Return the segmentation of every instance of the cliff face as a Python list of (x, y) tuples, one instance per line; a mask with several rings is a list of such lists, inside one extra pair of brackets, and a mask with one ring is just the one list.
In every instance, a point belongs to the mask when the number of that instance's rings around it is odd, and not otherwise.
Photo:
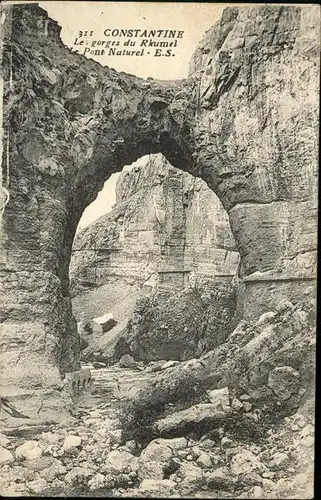
[[(111, 174), (146, 154), (161, 152), (173, 166), (203, 179), (218, 196), (229, 215), (231, 226), (243, 265), (246, 286), (244, 309), (248, 317), (256, 318), (285, 297), (295, 300), (315, 275), (317, 184), (316, 179), (319, 112), (319, 6), (258, 6), (226, 9), (219, 23), (208, 32), (193, 57), (190, 77), (184, 81), (168, 82), (146, 81), (114, 71), (70, 52), (59, 39), (60, 28), (36, 5), (11, 5), (6, 12), (6, 32), (9, 36), (4, 41), (4, 76), (5, 148), (4, 162), (11, 174), (3, 179), (10, 191), (10, 199), (3, 216), (1, 278), (3, 282), (1, 318), (4, 335), (0, 364), (7, 367), (0, 380), (9, 375), (18, 385), (27, 384), (25, 366), (35, 371), (52, 369), (58, 376), (57, 365), (62, 373), (79, 367), (79, 344), (71, 311), (68, 271), (73, 239), (81, 214)], [(19, 357), (7, 356), (13, 344)], [(31, 350), (37, 353), (33, 362), (28, 358)]]
[(118, 180), (116, 190), (116, 203), (114, 209), (91, 225), (77, 234), (74, 242), (70, 270), (73, 294), (80, 290), (82, 286), (87, 288), (100, 286), (109, 283), (114, 287), (115, 280), (120, 279), (128, 282), (181, 288), (188, 283), (191, 276), (201, 274), (217, 278), (222, 281), (231, 279), (237, 271), (238, 255), (230, 228), (227, 214), (218, 199), (202, 180), (197, 179), (170, 166), (166, 159), (160, 155), (151, 155), (145, 164), (122, 173)]
[[(110, 311), (118, 323), (117, 328), (106, 334), (88, 338), (89, 346), (82, 355), (87, 358), (100, 350), (99, 359), (118, 359), (124, 351), (121, 345), (137, 359), (148, 361), (155, 359), (188, 359), (223, 341), (229, 330), (229, 324), (235, 312), (236, 302), (235, 292), (231, 282), (237, 271), (239, 257), (230, 228), (227, 214), (216, 196), (203, 181), (174, 168), (160, 155), (150, 155), (145, 163), (123, 172), (118, 179), (116, 190), (116, 203), (112, 211), (99, 219), (76, 235), (71, 259), (70, 270), (73, 311), (77, 319), (90, 319)], [(136, 306), (136, 300), (151, 293), (144, 307)], [(200, 298), (207, 291), (212, 293), (207, 297)], [(160, 290), (166, 295), (156, 294)], [(199, 291), (195, 293), (194, 284)], [(192, 288), (183, 292), (188, 286)]]
[[(317, 166), (316, 111), (318, 103), (317, 85), (319, 41), (316, 45), (316, 34), (320, 27), (320, 11), (315, 9), (263, 6), (244, 9), (226, 9), (218, 24), (208, 31), (195, 53), (190, 64), (190, 74), (200, 74), (199, 95), (199, 116), (195, 132), (199, 149), (198, 162), (207, 173), (211, 185), (229, 211), (231, 225), (242, 259), (248, 284), (246, 294), (252, 310), (261, 311), (264, 302), (276, 306), (281, 295), (300, 297), (302, 281), (315, 276), (316, 256), (316, 217), (317, 203), (316, 184)], [(300, 280), (294, 283), (291, 279)]]

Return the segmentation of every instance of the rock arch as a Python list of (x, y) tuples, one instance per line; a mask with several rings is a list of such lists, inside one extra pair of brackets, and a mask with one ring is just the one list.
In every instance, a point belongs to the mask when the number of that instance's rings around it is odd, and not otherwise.
[(319, 10), (310, 6), (259, 6), (226, 9), (219, 23), (208, 31), (192, 58), (189, 78), (182, 81), (143, 80), (111, 69), (70, 51), (59, 39), (60, 27), (37, 5), (14, 5), (6, 9), (7, 35), (4, 45), (4, 81), (5, 142), (9, 151), (3, 162), (10, 173), (10, 199), (3, 216), (1, 277), (4, 283), (2, 322), (3, 356), (6, 361), (4, 380), (23, 386), (37, 385), (40, 371), (41, 385), (54, 385), (59, 378), (58, 365), (61, 373), (79, 368), (79, 343), (71, 310), (68, 271), (72, 244), (77, 225), (84, 209), (95, 197), (109, 176), (145, 154), (161, 152), (172, 165), (202, 178), (219, 197), (229, 214), (231, 225), (242, 259), (246, 285), (245, 309), (249, 317), (254, 317), (283, 296), (296, 296), (315, 275), (316, 192), (319, 52), (318, 44)]

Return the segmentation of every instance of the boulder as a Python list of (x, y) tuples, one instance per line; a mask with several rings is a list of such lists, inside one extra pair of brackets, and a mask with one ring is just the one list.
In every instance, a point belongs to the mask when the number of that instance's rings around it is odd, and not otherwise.
[(232, 403), (231, 405), (233, 410), (237, 411), (241, 411), (239, 410), (243, 409), (243, 403), (236, 398), (233, 398)]
[(64, 479), (67, 484), (72, 486), (81, 485), (87, 485), (88, 481), (88, 480), (93, 474), (93, 470), (88, 467), (74, 467), (66, 474)]
[(81, 446), (82, 440), (80, 436), (72, 435), (68, 435), (65, 439), (63, 444), (62, 451), (64, 452), (68, 452), (72, 451), (76, 448), (78, 448)]
[(155, 440), (149, 443), (147, 447), (143, 450), (140, 457), (140, 461), (156, 461), (166, 464), (172, 458), (173, 454), (172, 450), (169, 445), (170, 440), (158, 439), (160, 440)]
[(107, 456), (106, 462), (106, 466), (110, 467), (114, 471), (117, 473), (124, 473), (127, 471), (136, 471), (138, 466), (138, 459), (128, 452), (124, 450), (112, 450)]
[(32, 440), (26, 442), (22, 445), (16, 448), (15, 453), (17, 459), (19, 460), (24, 459), (31, 460), (40, 458), (42, 454), (42, 449), (37, 441), (32, 441)]
[(29, 470), (33, 470), (34, 471), (39, 472), (50, 467), (53, 463), (54, 461), (54, 457), (50, 456), (42, 456), (39, 458), (30, 460), (26, 460), (25, 464), (24, 464)]
[(106, 313), (106, 314), (100, 317), (94, 318), (93, 321), (101, 326), (102, 330), (103, 333), (107, 332), (113, 328), (117, 323), (117, 321), (113, 318), (113, 314), (111, 313)]
[(211, 458), (209, 454), (204, 452), (201, 452), (196, 462), (202, 469), (207, 469), (212, 467), (212, 463)]
[(140, 483), (139, 490), (144, 493), (149, 491), (158, 492), (160, 496), (167, 495), (168, 495), (170, 491), (174, 489), (176, 487), (176, 483), (173, 481), (169, 479), (145, 479)]
[(137, 364), (133, 357), (129, 354), (124, 354), (119, 361), (119, 366), (123, 368), (133, 368)]
[(202, 425), (205, 423), (218, 422), (224, 419), (229, 414), (230, 410), (226, 408), (224, 411), (218, 410), (216, 404), (208, 403), (199, 403), (201, 404), (194, 405), (188, 408), (174, 413), (156, 421), (154, 425), (155, 430), (161, 434), (165, 435), (174, 431), (181, 432), (188, 426), (195, 426)]
[(268, 381), (268, 386), (275, 394), (278, 398), (282, 401), (288, 400), (290, 397), (298, 392), (300, 383), (300, 374), (294, 369), (290, 366), (283, 366), (275, 368), (269, 372)]
[(104, 475), (100, 473), (99, 473), (94, 476), (88, 481), (88, 485), (91, 491), (94, 491), (104, 487), (105, 486), (105, 482), (106, 480)]
[(47, 489), (49, 485), (48, 485), (47, 481), (43, 478), (40, 478), (36, 479), (27, 483), (27, 487), (34, 493), (36, 493), (38, 494)]
[(263, 464), (259, 460), (251, 451), (244, 449), (243, 451), (234, 455), (231, 461), (230, 468), (232, 474), (236, 476), (254, 471), (255, 472), (263, 472), (265, 468)]
[(166, 360), (156, 360), (158, 361), (153, 361), (148, 364), (145, 370), (147, 372), (154, 372), (161, 371), (167, 362)]
[(14, 463), (14, 458), (13, 454), (2, 446), (0, 446), (0, 466), (8, 464), (11, 464), (13, 461)]
[(10, 440), (5, 436), (6, 435), (0, 434), (0, 446), (4, 447), (5, 448), (10, 444)]
[(160, 462), (156, 461), (144, 462), (146, 461), (140, 461), (139, 463), (138, 474), (139, 480), (150, 479), (160, 480), (164, 478), (164, 464)]
[(203, 481), (204, 476), (201, 468), (191, 463), (185, 462), (183, 464), (182, 462), (179, 472), (179, 477), (181, 477), (184, 482), (194, 486), (200, 486)]
[(229, 408), (229, 391), (228, 387), (224, 387), (224, 388), (208, 391), (208, 397), (210, 401), (213, 405), (216, 405), (217, 409), (224, 411)]
[(228, 468), (229, 467), (221, 467), (210, 473), (207, 477), (207, 485), (211, 488), (223, 488), (221, 489), (227, 488), (232, 485), (235, 481), (233, 477), (232, 477)]

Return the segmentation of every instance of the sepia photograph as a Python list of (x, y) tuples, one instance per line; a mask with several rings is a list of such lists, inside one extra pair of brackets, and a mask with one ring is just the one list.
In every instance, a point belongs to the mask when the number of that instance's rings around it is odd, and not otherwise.
[(0, 492), (2, 497), (95, 497), (239, 499), (315, 499), (315, 429), (318, 189), (320, 78), (320, 5), (311, 3), (152, 2), (9, 0), (0, 3)]

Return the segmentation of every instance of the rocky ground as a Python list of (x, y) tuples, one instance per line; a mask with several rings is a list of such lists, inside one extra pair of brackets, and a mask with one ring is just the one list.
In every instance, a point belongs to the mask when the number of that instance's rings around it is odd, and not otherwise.
[[(159, 376), (158, 370), (166, 371), (172, 367), (159, 363), (143, 367), (139, 365), (134, 369), (117, 366), (92, 370), (95, 378), (95, 387), (91, 393), (79, 397), (73, 412), (74, 420), (68, 425), (53, 425), (44, 431), (28, 437), (0, 435), (1, 494), (8, 496), (26, 495), (33, 496), (119, 496), (154, 497), (247, 498), (312, 498), (313, 423), (311, 418), (298, 412), (281, 420), (258, 439), (255, 433), (246, 439), (228, 430), (222, 420), (220, 425), (214, 425), (199, 437), (191, 433), (170, 439), (158, 438), (151, 441), (144, 448), (135, 440), (124, 441), (117, 410), (121, 401), (134, 395)], [(238, 399), (230, 399), (228, 388), (208, 392), (211, 401), (221, 403), (220, 410), (240, 415), (245, 413), (255, 421), (255, 412), (249, 397), (245, 394)], [(191, 420), (195, 406), (188, 410)]]

